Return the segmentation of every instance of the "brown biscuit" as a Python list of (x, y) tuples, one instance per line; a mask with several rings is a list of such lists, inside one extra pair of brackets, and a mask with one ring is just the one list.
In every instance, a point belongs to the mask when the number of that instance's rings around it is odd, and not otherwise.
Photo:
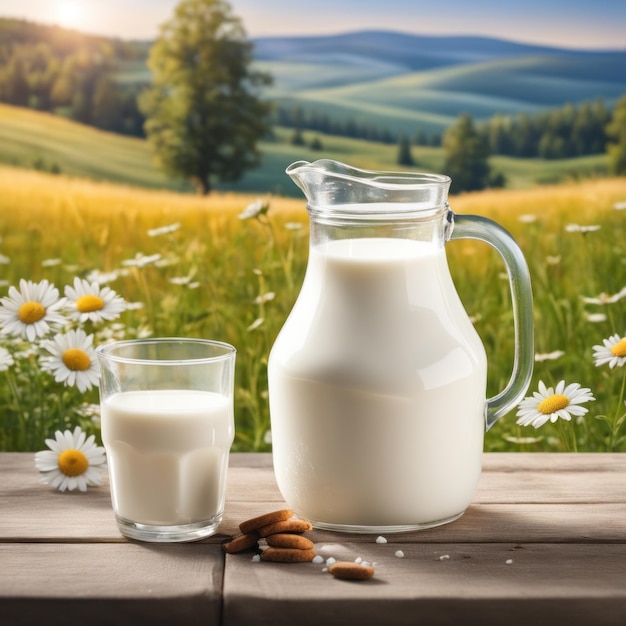
[(260, 537), (257, 531), (252, 531), (252, 532), (240, 535), (235, 537), (229, 542), (222, 544), (222, 547), (225, 552), (231, 554), (241, 552), (249, 549), (258, 547), (258, 541)]
[(286, 548), (268, 547), (261, 554), (261, 559), (265, 561), (288, 563), (292, 563), (309, 562), (317, 555), (313, 549), (306, 550), (300, 549), (292, 549)]
[(270, 547), (305, 550), (310, 550), (314, 549), (314, 543), (309, 539), (299, 534), (289, 533), (278, 533), (267, 536), (267, 542)]
[(372, 578), (374, 574), (374, 569), (372, 566), (346, 561), (337, 561), (328, 567), (330, 573), (337, 578), (355, 580), (364, 580)]
[(307, 521), (295, 519), (287, 519), (289, 520), (275, 522), (259, 528), (258, 531), (261, 537), (267, 537), (274, 534), (283, 533), (301, 533), (309, 531), (312, 529), (312, 524)]
[(288, 509), (274, 511), (245, 521), (239, 524), (240, 531), (245, 534), (258, 529), (269, 524), (286, 520), (293, 516), (294, 512)]

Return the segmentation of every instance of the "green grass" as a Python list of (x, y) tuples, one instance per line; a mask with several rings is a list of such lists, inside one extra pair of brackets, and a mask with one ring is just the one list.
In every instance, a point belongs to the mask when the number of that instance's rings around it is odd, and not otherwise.
[[(265, 437), (270, 425), (267, 397), (266, 363), (269, 351), (296, 298), (306, 268), (308, 222), (303, 199), (271, 197), (268, 221), (240, 221), (237, 216), (257, 194), (215, 193), (203, 199), (192, 194), (140, 189), (0, 166), (0, 297), (21, 279), (53, 281), (61, 290), (77, 276), (86, 276), (94, 270), (113, 274), (109, 285), (128, 301), (143, 305), (123, 314), (120, 327), (110, 330), (116, 338), (140, 335), (208, 337), (230, 342), (238, 348), (236, 390), (236, 450), (269, 450)], [(530, 394), (541, 380), (552, 387), (561, 379), (591, 388), (596, 398), (583, 422), (548, 424), (538, 431), (516, 426), (514, 410), (486, 434), (485, 450), (498, 451), (533, 450), (626, 451), (619, 420), (624, 411), (620, 391), (626, 368), (595, 368), (591, 348), (613, 334), (626, 331), (626, 298), (608, 305), (587, 304), (580, 297), (616, 293), (626, 285), (626, 221), (613, 204), (626, 201), (626, 179), (571, 181), (566, 185), (465, 194), (450, 199), (454, 212), (486, 215), (503, 225), (517, 240), (529, 264), (534, 294), (536, 353), (564, 352), (561, 358), (536, 362)], [(488, 396), (496, 395), (506, 384), (513, 363), (514, 345), (510, 298), (502, 262), (488, 246), (474, 241), (451, 241), (447, 247), (451, 271), (460, 295), (484, 343), (489, 361)], [(38, 449), (54, 429), (78, 421), (88, 428), (96, 428), (87, 418), (76, 418), (71, 409), (80, 400), (98, 401), (96, 391), (81, 399), (42, 375), (29, 357), (8, 373), (0, 371), (0, 449)], [(160, 254), (162, 262), (134, 268), (125, 264), (137, 254)], [(600, 230), (584, 234), (564, 230), (567, 224), (600, 225)], [(175, 222), (181, 226), (174, 232), (152, 238), (147, 231)], [(9, 338), (3, 337), (0, 343), (18, 351)], [(600, 321), (590, 321), (588, 315), (604, 314)], [(300, 229), (286, 228), (296, 222)]]
[(149, 147), (146, 141), (105, 132), (60, 117), (23, 108), (0, 105), (0, 162), (25, 167), (32, 167), (49, 171), (59, 171), (65, 174), (153, 188), (183, 189), (188, 186), (170, 181), (153, 165)]
[[(154, 164), (148, 141), (108, 133), (56, 116), (27, 109), (0, 105), (0, 163), (145, 188), (192, 191), (192, 185), (181, 181), (168, 179)], [(294, 161), (330, 158), (347, 161), (356, 166), (375, 169), (396, 169), (397, 146), (304, 132), (308, 145), (316, 135), (322, 140), (323, 150), (315, 151), (306, 146), (294, 146), (290, 144), (291, 130), (276, 129), (276, 140), (261, 143), (263, 161), (260, 168), (247, 174), (237, 183), (216, 185), (219, 190), (249, 193), (287, 195), (300, 198), (300, 192), (289, 180), (284, 173), (285, 168)], [(492, 166), (507, 175), (509, 187), (520, 188), (539, 183), (554, 183), (560, 180), (601, 175), (606, 172), (606, 157), (602, 155), (577, 159), (548, 161), (537, 159), (528, 160), (493, 157)], [(443, 151), (437, 148), (414, 147), (412, 151), (416, 163), (415, 168), (430, 171), (441, 171), (443, 164)]]

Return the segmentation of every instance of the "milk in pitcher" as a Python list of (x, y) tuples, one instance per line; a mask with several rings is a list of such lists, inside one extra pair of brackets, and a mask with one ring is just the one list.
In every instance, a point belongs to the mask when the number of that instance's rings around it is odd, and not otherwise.
[(484, 348), (461, 303), (451, 279), (443, 247), (430, 242), (395, 238), (336, 239), (311, 246), (306, 277), (297, 301), (272, 350), (269, 362), (271, 424), (275, 472), (278, 485), (287, 503), (300, 516), (323, 528), (400, 530), (438, 525), (461, 515), (473, 497), (480, 474), (483, 442), (487, 361)]

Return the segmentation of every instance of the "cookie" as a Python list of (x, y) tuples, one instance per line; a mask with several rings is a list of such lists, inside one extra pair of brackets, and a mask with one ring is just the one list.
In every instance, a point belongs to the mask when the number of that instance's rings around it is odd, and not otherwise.
[(313, 549), (292, 549), (288, 548), (268, 547), (261, 554), (261, 559), (264, 561), (268, 561), (286, 563), (294, 563), (309, 562), (317, 555)]
[(244, 534), (249, 533), (267, 525), (287, 520), (293, 516), (294, 512), (289, 509), (284, 509), (272, 512), (244, 521), (239, 524), (240, 531)]
[(374, 568), (371, 566), (353, 562), (343, 561), (337, 561), (329, 566), (328, 569), (331, 574), (337, 578), (353, 580), (364, 580), (372, 578), (374, 574)]
[(312, 530), (312, 523), (303, 520), (293, 519), (288, 519), (283, 521), (278, 521), (258, 528), (258, 531), (261, 537), (267, 537), (274, 534), (283, 533), (303, 533)]
[(309, 539), (299, 534), (289, 533), (278, 533), (267, 536), (266, 540), (269, 546), (279, 548), (283, 548), (305, 550), (310, 550), (314, 549), (314, 543)]
[(231, 554), (241, 552), (249, 549), (258, 547), (258, 541), (260, 537), (259, 533), (256, 531), (252, 531), (235, 537), (229, 542), (222, 544), (222, 547), (225, 552)]

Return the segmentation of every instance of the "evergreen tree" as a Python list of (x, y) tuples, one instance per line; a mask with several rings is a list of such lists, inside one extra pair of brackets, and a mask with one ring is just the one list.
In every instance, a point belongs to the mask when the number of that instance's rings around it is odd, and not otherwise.
[(420, 128), (416, 131), (414, 141), (415, 145), (420, 146), (424, 146), (428, 145), (428, 137), (425, 132), (423, 128)]
[(319, 151), (323, 150), (323, 144), (321, 140), (318, 136), (315, 136), (312, 140), (310, 144), (310, 149), (314, 151)]
[(455, 193), (479, 190), (487, 187), (490, 175), (490, 169), (488, 161), (489, 153), (487, 144), (483, 136), (477, 130), (470, 115), (464, 114), (459, 119), (456, 124), (452, 126), (445, 132), (443, 140), (444, 156), (444, 172), (452, 178), (451, 190)]
[(140, 98), (140, 109), (146, 116), (145, 131), (162, 167), (169, 174), (193, 180), (202, 194), (210, 193), (214, 179), (222, 181), (237, 181), (247, 170), (257, 166), (261, 158), (256, 144), (269, 130), (270, 105), (260, 99), (259, 88), (272, 82), (268, 75), (252, 69), (252, 44), (248, 42), (240, 19), (233, 15), (230, 4), (224, 0), (184, 0), (176, 7), (174, 17), (163, 26), (149, 57), (149, 66), (153, 74), (153, 84)]
[(614, 110), (612, 119), (607, 128), (607, 133), (609, 141), (607, 148), (608, 152), (610, 173), (621, 176), (626, 175), (626, 95), (620, 99)]
[(398, 152), (397, 161), (398, 165), (407, 166), (413, 166), (415, 163), (411, 151), (411, 147), (409, 139), (405, 136), (401, 136), (398, 146)]
[(29, 98), (29, 86), (24, 65), (21, 59), (18, 57), (14, 58), (8, 69), (5, 87), (5, 98), (8, 103), (20, 106), (27, 106)]

